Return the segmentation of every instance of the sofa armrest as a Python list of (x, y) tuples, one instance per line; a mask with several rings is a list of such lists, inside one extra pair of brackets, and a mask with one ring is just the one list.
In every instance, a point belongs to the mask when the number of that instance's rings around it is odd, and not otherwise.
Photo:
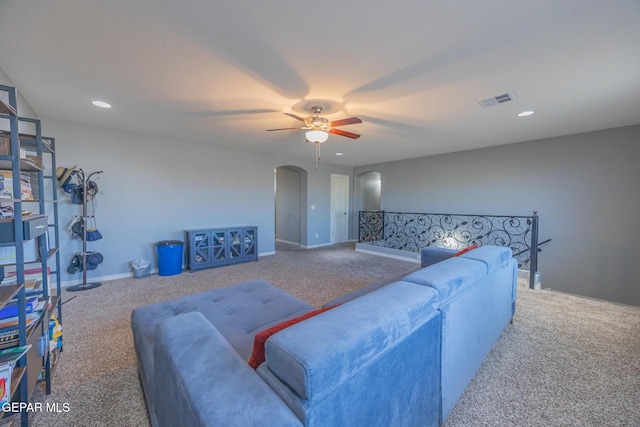
[(439, 247), (426, 247), (421, 250), (421, 267), (423, 268), (450, 258), (458, 251), (454, 249), (450, 249)]
[(155, 333), (154, 368), (155, 376), (155, 411), (159, 426), (185, 425), (194, 426), (211, 426), (215, 425), (234, 426), (261, 425), (268, 424), (282, 426), (301, 426), (300, 421), (280, 398), (238, 354), (212, 324), (200, 312), (190, 312), (168, 318), (157, 325)]

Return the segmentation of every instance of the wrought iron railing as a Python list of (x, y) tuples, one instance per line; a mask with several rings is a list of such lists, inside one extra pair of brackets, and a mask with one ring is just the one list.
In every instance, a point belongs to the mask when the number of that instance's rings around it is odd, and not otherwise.
[(536, 211), (530, 216), (478, 215), (453, 214), (412, 213), (376, 211), (359, 211), (359, 242), (371, 245), (413, 252), (418, 252), (425, 247), (432, 246), (459, 249), (474, 245), (491, 245), (506, 246), (512, 249), (520, 269), (529, 270), (530, 288), (534, 287), (535, 274), (537, 270), (538, 238), (538, 216)]

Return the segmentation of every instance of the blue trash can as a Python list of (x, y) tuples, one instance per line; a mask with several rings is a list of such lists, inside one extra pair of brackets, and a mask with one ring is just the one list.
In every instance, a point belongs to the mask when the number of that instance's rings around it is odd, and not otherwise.
[(180, 274), (182, 270), (183, 241), (171, 240), (168, 241), (162, 241), (157, 243), (158, 268), (160, 276), (170, 276)]

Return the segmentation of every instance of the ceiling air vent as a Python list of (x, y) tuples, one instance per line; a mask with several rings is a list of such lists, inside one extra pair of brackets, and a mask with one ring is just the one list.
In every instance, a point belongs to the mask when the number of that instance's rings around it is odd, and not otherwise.
[(494, 106), (503, 103), (511, 101), (516, 99), (515, 95), (509, 91), (508, 93), (476, 101), (484, 108)]

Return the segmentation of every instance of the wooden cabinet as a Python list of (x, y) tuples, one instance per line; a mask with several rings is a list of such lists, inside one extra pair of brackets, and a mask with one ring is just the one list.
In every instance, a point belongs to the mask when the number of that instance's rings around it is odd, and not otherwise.
[(253, 226), (192, 230), (186, 230), (186, 247), (188, 268), (193, 272), (200, 269), (258, 260), (257, 233), (257, 227)]

